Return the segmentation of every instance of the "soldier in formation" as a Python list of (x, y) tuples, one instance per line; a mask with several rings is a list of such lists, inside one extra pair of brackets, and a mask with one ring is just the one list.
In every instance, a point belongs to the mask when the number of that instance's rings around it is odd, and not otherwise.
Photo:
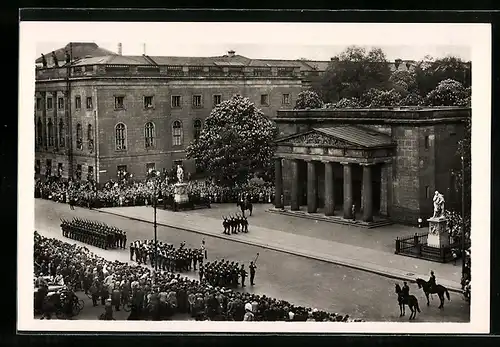
[(193, 270), (197, 271), (197, 265), (203, 264), (204, 258), (203, 249), (189, 248), (185, 247), (185, 242), (181, 243), (180, 248), (175, 248), (172, 244), (160, 242), (159, 240), (157, 250), (155, 250), (155, 245), (153, 240), (138, 240), (131, 244), (131, 248), (130, 259), (134, 260), (140, 264), (150, 264), (151, 266), (155, 266), (155, 255), (157, 251), (158, 256), (157, 265), (160, 270), (172, 272), (184, 272)]
[(228, 260), (217, 260), (213, 262), (207, 262), (203, 267), (203, 274), (200, 276), (213, 286), (226, 287), (237, 287), (239, 284), (239, 280), (241, 276), (243, 287), (245, 282), (246, 272), (244, 269), (244, 265), (241, 265), (237, 262), (231, 262)]
[(223, 217), (223, 223), (222, 221), (223, 229), (223, 233), (228, 235), (233, 234), (240, 232), (248, 233), (248, 225), (249, 225), (247, 217), (243, 215), (237, 214), (235, 216)]
[(63, 236), (68, 238), (101, 248), (106, 249), (126, 248), (126, 232), (123, 231), (115, 227), (106, 225), (106, 224), (100, 222), (77, 218), (74, 218), (70, 221), (62, 220), (61, 227)]

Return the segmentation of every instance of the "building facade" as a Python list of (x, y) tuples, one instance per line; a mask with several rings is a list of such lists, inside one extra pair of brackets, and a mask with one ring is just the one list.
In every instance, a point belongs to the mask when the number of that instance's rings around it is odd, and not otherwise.
[(443, 194), (448, 207), (459, 208), (461, 201), (453, 171), (461, 169), (461, 160), (457, 153), (458, 141), (464, 137), (464, 121), (471, 116), (470, 108), (449, 108), (417, 109), (310, 110), (278, 111), (274, 120), (278, 125), (280, 133), (275, 160), (276, 190), (275, 207), (297, 211), (305, 207), (309, 213), (323, 213), (328, 216), (336, 215), (352, 219), (352, 204), (361, 212), (364, 222), (372, 222), (375, 215), (397, 222), (415, 224), (420, 217), (425, 220), (433, 214), (432, 198), (436, 189)]
[[(36, 68), (35, 110), (34, 115), (36, 143), (35, 154), (35, 172), (41, 177), (55, 175), (66, 179), (70, 177), (80, 180), (92, 179), (100, 183), (117, 177), (118, 172), (128, 172), (138, 179), (145, 177), (148, 168), (169, 169), (180, 163), (189, 172), (195, 171), (195, 162), (186, 160), (185, 148), (199, 134), (206, 118), (217, 104), (237, 94), (248, 98), (270, 118), (278, 109), (291, 109), (299, 92), (303, 90), (308, 70), (314, 70), (309, 65), (294, 62), (250, 59), (230, 52), (225, 56), (200, 58), (194, 57), (164, 57), (108, 55), (104, 56), (92, 56), (87, 49), (83, 57), (72, 56), (67, 63), (61, 55), (57, 66), (47, 57), (48, 65)], [(71, 44), (71, 49), (77, 51), (75, 44)], [(57, 54), (62, 55), (65, 51), (60, 49)]]

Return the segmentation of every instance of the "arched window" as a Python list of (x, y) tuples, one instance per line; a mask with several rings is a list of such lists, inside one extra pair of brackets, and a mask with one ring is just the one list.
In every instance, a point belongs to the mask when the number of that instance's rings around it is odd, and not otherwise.
[(93, 128), (91, 124), (88, 124), (87, 131), (88, 148), (89, 150), (93, 150), (94, 146), (93, 135)]
[(60, 147), (64, 147), (65, 145), (64, 129), (64, 125), (63, 120), (64, 119), (60, 118), (59, 123), (58, 135), (59, 139), (59, 143)]
[(40, 118), (38, 118), (37, 125), (37, 142), (39, 146), (42, 146), (43, 144), (43, 127), (42, 122)]
[(82, 150), (83, 148), (83, 141), (82, 126), (79, 122), (76, 127), (76, 143), (77, 149)]
[(155, 127), (154, 123), (150, 122), (149, 122), (145, 124), (144, 129), (145, 144), (145, 148), (150, 148), (154, 147), (155, 135)]
[(48, 132), (48, 146), (53, 146), (54, 144), (54, 129), (53, 125), (52, 120), (53, 119), (49, 118), (47, 126)]
[(172, 127), (172, 132), (173, 138), (172, 136), (173, 142), (173, 146), (181, 146), (182, 144), (182, 126), (181, 122), (177, 120), (178, 121), (174, 121)]
[(194, 139), (197, 140), (199, 139), (201, 133), (202, 127), (202, 121), (198, 119), (197, 118), (194, 122)]
[(126, 128), (124, 124), (120, 123), (116, 125), (115, 130), (115, 149), (118, 150), (126, 150)]

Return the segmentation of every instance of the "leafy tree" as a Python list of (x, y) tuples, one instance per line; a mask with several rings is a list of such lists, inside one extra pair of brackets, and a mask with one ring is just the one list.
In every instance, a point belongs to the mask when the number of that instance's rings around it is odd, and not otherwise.
[(425, 103), (430, 106), (465, 106), (470, 95), (466, 94), (471, 92), (469, 88), (464, 88), (460, 82), (451, 79), (447, 79), (440, 82), (436, 87), (436, 88), (429, 92), (425, 98)]
[(206, 120), (198, 140), (193, 141), (186, 149), (188, 158), (197, 159), (198, 164), (205, 172), (209, 172), (217, 184), (228, 187), (244, 183), (257, 172), (272, 172), (272, 157), (274, 153), (274, 141), (278, 134), (276, 125), (270, 120), (246, 98), (235, 96), (231, 99), (223, 102), (216, 106)]
[(389, 81), (391, 84), (392, 88), (396, 90), (400, 95), (405, 96), (409, 94), (409, 93), (413, 93), (417, 91), (417, 83), (415, 74), (407, 70), (396, 70), (390, 75)]
[(393, 89), (389, 90), (381, 90), (372, 88), (363, 95), (361, 99), (361, 104), (365, 106), (370, 108), (381, 107), (391, 107), (398, 106), (401, 99), (401, 95)]
[(325, 102), (335, 102), (343, 98), (359, 98), (371, 88), (385, 89), (388, 85), (389, 78), (391, 74), (390, 68), (384, 53), (380, 48), (373, 48), (368, 51), (364, 48), (356, 46), (351, 46), (332, 59), (328, 68), (322, 76), (320, 82), (313, 85), (313, 87), (322, 97)]
[(313, 109), (322, 108), (323, 106), (323, 102), (320, 97), (316, 92), (308, 90), (299, 93), (297, 97), (296, 103), (294, 109)]
[(423, 105), (424, 101), (424, 99), (418, 93), (414, 92), (408, 94), (404, 97), (401, 99), (400, 104), (402, 106), (419, 106)]
[(357, 98), (352, 98), (346, 99), (348, 98), (343, 98), (336, 103), (332, 103), (327, 106), (329, 108), (336, 108), (340, 109), (347, 108), (361, 108), (362, 106), (360, 102)]
[(459, 82), (466, 88), (471, 86), (471, 62), (464, 62), (461, 58), (449, 56), (438, 60), (428, 56), (416, 64), (414, 71), (418, 88), (421, 96), (425, 96), (435, 88), (438, 84), (440, 82), (447, 79), (451, 79)]
[(463, 160), (463, 174), (462, 169), (456, 170), (452, 172), (455, 177), (456, 189), (461, 192), (463, 188), (464, 198), (466, 221), (466, 232), (470, 232), (471, 197), (471, 119), (468, 117), (464, 124), (464, 138), (458, 141), (458, 147), (456, 155), (460, 160)]

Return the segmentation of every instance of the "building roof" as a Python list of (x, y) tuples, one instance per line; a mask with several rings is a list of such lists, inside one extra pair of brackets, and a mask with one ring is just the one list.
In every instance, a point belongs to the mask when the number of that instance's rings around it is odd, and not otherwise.
[(391, 137), (387, 135), (374, 130), (357, 126), (331, 126), (329, 127), (313, 128), (313, 131), (321, 133), (362, 147), (375, 147), (391, 145), (392, 144)]
[[(72, 55), (73, 60), (77, 59), (81, 59), (87, 57), (93, 57), (113, 55), (117, 55), (116, 53), (99, 47), (96, 43), (90, 42), (72, 42), (63, 47), (58, 49), (54, 51), (59, 62), (59, 64), (64, 64), (65, 62), (66, 51)], [(44, 54), (47, 61), (48, 65), (53, 65), (52, 56), (52, 51)], [(40, 57), (34, 62), (38, 63), (42, 63), (42, 58)]]

